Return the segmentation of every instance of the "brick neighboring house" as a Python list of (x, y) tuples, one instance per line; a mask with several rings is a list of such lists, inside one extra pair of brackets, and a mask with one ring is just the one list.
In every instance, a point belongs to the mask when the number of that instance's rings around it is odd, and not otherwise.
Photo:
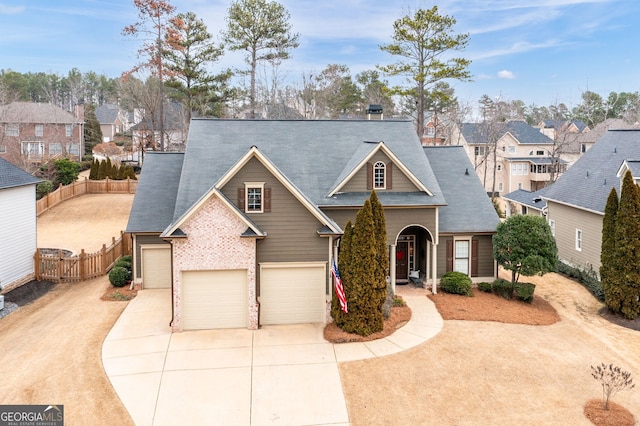
[(56, 106), (42, 103), (14, 102), (7, 105), (0, 106), (0, 157), (26, 170), (38, 165), (50, 159), (66, 157), (76, 160), (81, 159), (84, 154), (84, 105), (78, 105), (75, 110), (75, 115), (67, 112)]

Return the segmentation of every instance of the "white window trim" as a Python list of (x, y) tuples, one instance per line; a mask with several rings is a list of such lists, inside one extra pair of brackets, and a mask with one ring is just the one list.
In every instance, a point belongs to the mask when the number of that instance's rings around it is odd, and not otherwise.
[[(468, 244), (468, 248), (467, 267), (467, 271), (463, 273), (469, 276), (471, 275), (471, 264), (472, 248), (472, 244), (471, 237), (457, 237), (459, 238), (454, 237), (453, 252), (453, 271), (456, 271), (456, 261), (458, 258), (456, 256), (456, 243), (459, 242), (466, 241)], [(460, 260), (464, 258), (459, 258)]]
[(575, 245), (575, 249), (578, 251), (582, 251), (583, 239), (584, 236), (582, 230), (576, 228)]
[[(265, 193), (264, 188), (265, 182), (245, 182), (245, 189), (244, 193), (245, 199), (245, 213), (264, 213), (264, 199)], [(250, 210), (249, 197), (248, 197), (250, 189), (261, 189), (261, 197), (260, 210)]]
[[(386, 189), (386, 176), (387, 178), (386, 168), (387, 168), (385, 163), (381, 161), (377, 161), (373, 166), (373, 188), (377, 190), (378, 189)], [(376, 170), (378, 169), (382, 170), (382, 185), (377, 187), (376, 182)], [(381, 165), (380, 167), (378, 166)]]
[(66, 137), (72, 137), (73, 132), (73, 128), (71, 124), (67, 124), (65, 127), (65, 133)]
[(35, 136), (38, 137), (43, 137), (44, 131), (44, 125), (40, 124), (36, 124), (35, 127), (34, 132), (35, 130)]
[(556, 232), (555, 225), (555, 220), (551, 219), (549, 220), (549, 224), (552, 236), (556, 237), (555, 236)]
[(5, 136), (10, 137), (18, 137), (20, 133), (20, 126), (17, 124), (7, 124), (7, 126), (5, 132)]

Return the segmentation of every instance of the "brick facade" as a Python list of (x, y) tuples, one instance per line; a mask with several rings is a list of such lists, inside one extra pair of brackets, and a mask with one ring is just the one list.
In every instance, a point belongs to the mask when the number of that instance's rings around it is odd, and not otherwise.
[(172, 322), (172, 331), (182, 331), (181, 316), (181, 277), (183, 271), (200, 270), (213, 270), (242, 269), (247, 271), (247, 296), (248, 303), (247, 310), (249, 329), (258, 329), (258, 305), (256, 301), (256, 240), (251, 238), (241, 238), (240, 235), (247, 229), (247, 225), (217, 197), (213, 196), (180, 228), (186, 233), (187, 238), (173, 240), (173, 292), (174, 314)]

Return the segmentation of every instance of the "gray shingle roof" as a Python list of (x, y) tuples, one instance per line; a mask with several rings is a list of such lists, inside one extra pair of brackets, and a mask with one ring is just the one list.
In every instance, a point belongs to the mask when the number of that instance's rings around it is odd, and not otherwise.
[(113, 104), (105, 104), (98, 106), (95, 110), (95, 114), (100, 124), (112, 124), (117, 120), (120, 109), (117, 105)]
[(488, 135), (491, 133), (495, 134), (499, 138), (508, 132), (517, 139), (520, 144), (552, 144), (554, 141), (542, 133), (537, 129), (522, 121), (511, 121), (503, 123), (463, 123), (461, 126), (461, 131), (465, 139), (468, 144), (487, 144)]
[(538, 210), (543, 210), (546, 206), (546, 201), (541, 197), (544, 192), (545, 187), (544, 189), (539, 191), (533, 192), (520, 189), (504, 195), (502, 195), (502, 198), (509, 201), (513, 201), (531, 208)]
[(619, 168), (625, 160), (640, 158), (640, 130), (609, 130), (574, 164), (552, 185), (546, 188), (543, 198), (588, 210), (603, 213), (608, 195), (613, 187), (620, 195), (620, 180), (616, 175)]
[(0, 190), (5, 189), (29, 185), (38, 184), (42, 180), (35, 177), (4, 159), (0, 158)]
[(439, 220), (440, 232), (447, 233), (452, 232), (494, 232), (500, 220), (463, 147), (459, 146), (430, 146), (423, 149), (437, 177), (443, 194), (447, 201), (447, 205), (440, 208)]
[(369, 147), (376, 146), (365, 141), (382, 141), (398, 158), (435, 196), (416, 199), (409, 196), (388, 200), (399, 205), (442, 205), (446, 203), (432, 170), (423, 153), (413, 125), (410, 121), (372, 120), (290, 120), (284, 121), (258, 120), (193, 119), (191, 124), (174, 217), (175, 221), (219, 180), (255, 145), (292, 184), (316, 206), (335, 205), (350, 205), (354, 200), (326, 197), (338, 179), (353, 164), (355, 152), (370, 152)]
[(175, 199), (184, 157), (184, 153), (154, 152), (146, 152), (144, 160), (144, 164), (129, 217), (126, 232), (162, 232), (172, 221), (175, 204)]
[(73, 115), (58, 107), (50, 104), (26, 102), (14, 102), (7, 105), (0, 106), (0, 122), (7, 123), (25, 123), (48, 124), (73, 124), (83, 122), (83, 120), (79, 120)]

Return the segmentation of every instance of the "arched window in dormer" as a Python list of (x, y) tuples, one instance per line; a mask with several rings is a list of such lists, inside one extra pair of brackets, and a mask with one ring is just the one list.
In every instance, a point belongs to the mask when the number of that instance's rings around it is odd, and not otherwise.
[(385, 189), (386, 185), (385, 186), (386, 164), (380, 161), (374, 164), (373, 177), (374, 189)]

